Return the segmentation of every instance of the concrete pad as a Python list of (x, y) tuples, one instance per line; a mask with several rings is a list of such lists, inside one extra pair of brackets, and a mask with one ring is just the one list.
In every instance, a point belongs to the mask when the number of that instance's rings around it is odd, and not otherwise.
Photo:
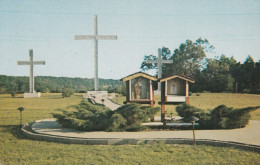
[[(183, 142), (179, 139), (188, 139), (192, 140), (193, 138), (192, 130), (170, 131), (156, 131), (134, 132), (106, 132), (102, 131), (88, 132), (78, 131), (73, 129), (67, 128), (62, 128), (61, 125), (56, 122), (55, 119), (47, 119), (43, 120), (39, 120), (34, 123), (31, 127), (33, 131), (39, 134), (54, 136), (73, 138), (92, 139), (88, 142), (89, 144), (93, 142), (92, 140), (95, 140), (95, 144), (122, 143), (126, 140), (131, 144), (135, 144), (139, 142), (136, 140), (145, 140), (145, 139), (150, 141), (154, 139), (159, 139), (164, 140), (175, 139), (174, 143), (175, 142), (179, 143)], [(244, 128), (237, 129), (223, 130), (196, 130), (196, 140), (203, 140), (208, 139), (220, 141), (230, 141), (234, 142), (260, 146), (260, 121), (251, 120), (248, 126)], [(118, 139), (116, 140), (107, 142), (107, 139)]]
[(24, 98), (37, 98), (41, 97), (41, 93), (39, 92), (35, 93), (24, 93)]

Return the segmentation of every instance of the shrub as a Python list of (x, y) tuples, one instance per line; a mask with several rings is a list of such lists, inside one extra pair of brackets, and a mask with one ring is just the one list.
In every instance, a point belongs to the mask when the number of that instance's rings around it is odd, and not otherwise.
[(109, 121), (109, 126), (107, 130), (112, 131), (120, 130), (124, 128), (126, 125), (126, 119), (121, 115), (117, 113), (114, 113), (111, 117)]
[(217, 107), (212, 110), (210, 114), (211, 118), (210, 117), (209, 125), (211, 125), (211, 128), (217, 129), (218, 128), (226, 128), (228, 124), (228, 118), (226, 118), (226, 116), (231, 110), (232, 112), (232, 108), (229, 108), (224, 105), (221, 105)]
[(159, 107), (154, 108), (147, 106), (141, 106), (140, 104), (136, 104), (132, 103), (133, 104), (127, 104), (120, 107), (116, 110), (116, 112), (122, 115), (126, 120), (126, 125), (125, 129), (128, 130), (140, 130), (144, 129), (141, 125), (142, 122), (147, 122), (148, 120), (148, 118), (152, 118), (160, 109)]
[(250, 118), (250, 112), (259, 108), (260, 108), (260, 106), (255, 107), (251, 107), (236, 109), (222, 105), (219, 106), (210, 111), (210, 113), (206, 113), (204, 112), (200, 109), (186, 104), (182, 104), (182, 105), (177, 106), (176, 110), (179, 115), (184, 118), (184, 121), (187, 121), (187, 118), (191, 116), (195, 116), (199, 118), (200, 120), (199, 119), (200, 128), (205, 129), (226, 129), (241, 128), (246, 126), (247, 125)]
[(185, 103), (183, 104), (182, 104), (176, 107), (176, 110), (179, 115), (179, 116), (183, 117), (184, 121), (187, 121), (187, 117), (188, 118), (191, 116), (195, 116), (199, 118), (200, 118), (200, 113), (201, 113), (204, 111), (200, 109)]
[(14, 91), (13, 92), (12, 90), (11, 95), (13, 98), (16, 96), (16, 92)]
[(69, 97), (74, 94), (74, 90), (70, 88), (65, 88), (62, 90), (62, 94), (63, 98), (65, 97)]
[(57, 121), (65, 127), (76, 128), (74, 129), (89, 131), (94, 131), (99, 130), (108, 131), (131, 130), (131, 131), (135, 130), (142, 130), (146, 128), (140, 125), (143, 121), (147, 121), (149, 117), (153, 116), (154, 114), (158, 112), (160, 108), (154, 108), (143, 106), (139, 104), (128, 104), (121, 107), (114, 111), (112, 111), (104, 106), (96, 104), (94, 105), (85, 100), (80, 103), (81, 104), (68, 107), (69, 110), (61, 110), (60, 108), (59, 113), (53, 114), (53, 117), (57, 119)]

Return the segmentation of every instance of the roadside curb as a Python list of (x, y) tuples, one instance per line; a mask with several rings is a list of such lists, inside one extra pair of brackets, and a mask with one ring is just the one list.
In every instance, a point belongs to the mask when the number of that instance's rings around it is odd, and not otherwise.
[[(183, 138), (138, 138), (134, 139), (120, 138), (79, 138), (63, 136), (42, 134), (34, 132), (31, 128), (31, 125), (35, 122), (31, 122), (24, 125), (21, 129), (22, 133), (25, 137), (29, 139), (36, 140), (52, 142), (71, 144), (97, 145), (125, 145), (130, 144), (128, 145), (150, 144), (156, 143), (173, 144), (187, 144), (192, 145), (193, 143), (193, 139)], [(207, 139), (197, 139), (196, 142), (197, 145), (208, 145), (215, 146), (228, 147), (232, 147), (244, 150), (260, 153), (260, 146), (241, 143), (229, 141), (223, 141)]]

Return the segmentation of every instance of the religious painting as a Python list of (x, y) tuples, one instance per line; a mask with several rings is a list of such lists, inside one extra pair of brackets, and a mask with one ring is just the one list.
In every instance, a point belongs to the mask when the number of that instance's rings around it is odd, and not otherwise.
[(146, 78), (140, 77), (138, 77), (131, 80), (131, 99), (135, 100), (146, 99), (150, 99), (150, 80)]
[(167, 83), (168, 87), (167, 85), (167, 94), (170, 95), (177, 95), (177, 90), (178, 86), (176, 81), (172, 80), (169, 80)]
[(168, 80), (167, 83), (167, 95), (173, 95), (184, 96), (185, 94), (185, 87), (186, 81), (179, 79), (180, 78), (176, 78), (174, 79)]

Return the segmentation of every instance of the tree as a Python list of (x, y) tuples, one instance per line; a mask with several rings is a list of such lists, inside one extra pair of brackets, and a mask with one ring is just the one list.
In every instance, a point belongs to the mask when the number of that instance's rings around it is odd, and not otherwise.
[(238, 85), (238, 92), (253, 93), (260, 93), (260, 62), (254, 62), (254, 59), (250, 56), (249, 55), (243, 64), (239, 63), (236, 63), (231, 69), (231, 73), (235, 80), (235, 81)]
[(12, 97), (16, 97), (15, 96), (17, 92), (18, 87), (16, 81), (13, 80), (10, 85), (10, 92)]
[(68, 97), (69, 97), (74, 94), (74, 90), (71, 88), (65, 88), (62, 90), (62, 94), (63, 98)]
[[(151, 55), (145, 55), (144, 58), (144, 60), (141, 65), (141, 69), (144, 71), (146, 71), (152, 69), (158, 69), (158, 67), (156, 63), (146, 63), (146, 61), (151, 60), (156, 60), (157, 58), (157, 56)], [(161, 49), (162, 53), (161, 51), (162, 60), (166, 60), (170, 59), (171, 55), (171, 51), (168, 48), (164, 47)]]
[[(172, 64), (162, 65), (163, 71), (163, 76), (168, 76), (174, 74), (181, 74), (193, 77), (195, 77), (200, 73), (203, 68), (205, 64), (206, 51), (207, 52), (211, 51), (215, 48), (211, 45), (210, 45), (207, 39), (203, 40), (200, 38), (194, 42), (190, 41), (192, 40), (186, 40), (186, 42), (181, 44), (178, 49), (173, 50), (175, 51), (171, 55), (171, 51), (167, 48), (163, 47), (162, 50), (162, 59), (174, 60)], [(152, 55), (151, 55), (143, 57), (145, 58), (141, 65), (141, 69), (145, 71), (150, 69), (154, 69), (158, 66), (155, 64), (147, 64), (146, 61), (149, 60), (154, 59), (157, 57)]]
[(233, 57), (229, 58), (224, 55), (223, 55), (218, 58), (212, 59), (207, 59), (207, 64), (205, 68), (202, 72), (202, 81), (199, 83), (203, 84), (203, 89), (209, 91), (214, 92), (233, 91), (234, 87), (234, 79), (231, 74), (230, 72), (230, 68), (231, 68), (235, 65), (236, 61)]

